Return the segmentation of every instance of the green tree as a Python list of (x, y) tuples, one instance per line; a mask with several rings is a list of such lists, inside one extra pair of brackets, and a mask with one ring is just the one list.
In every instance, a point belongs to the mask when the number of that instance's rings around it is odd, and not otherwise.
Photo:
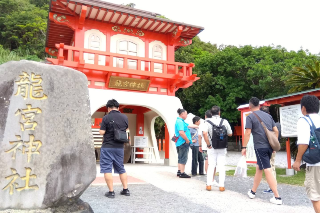
[(293, 66), (298, 66), (308, 61), (312, 60), (317, 57), (301, 50), (297, 52), (292, 51), (290, 52), (280, 46), (274, 47), (259, 47), (245, 46), (241, 47), (229, 46), (221, 46), (218, 50), (214, 44), (210, 46), (209, 51), (205, 51), (202, 44), (199, 49), (195, 41), (195, 47), (183, 47), (178, 50), (180, 55), (176, 58), (181, 60), (185, 56), (187, 62), (194, 62), (196, 66), (193, 71), (200, 77), (200, 80), (196, 81), (192, 87), (183, 90), (179, 90), (176, 94), (181, 100), (183, 104), (188, 111), (203, 117), (205, 111), (215, 105), (221, 106), (222, 116), (232, 122), (238, 122), (240, 118), (240, 112), (236, 109), (239, 105), (248, 103), (248, 100), (253, 96), (263, 99), (277, 96), (287, 94), (289, 87), (284, 83), (284, 79)]
[(156, 118), (154, 126), (155, 130), (155, 134), (157, 139), (164, 139), (165, 135), (165, 123), (163, 119), (160, 116)]
[(38, 7), (49, 7), (49, 4), (50, 0), (29, 0), (30, 3), (33, 4)]
[(299, 92), (302, 91), (310, 89), (320, 88), (320, 74), (319, 61), (315, 61), (311, 64), (306, 64), (305, 66), (301, 67), (294, 67), (290, 73), (288, 78), (286, 81), (286, 85), (290, 87), (289, 93)]
[(27, 52), (32, 55), (36, 55), (41, 58), (44, 58), (45, 54), (44, 52), (44, 48), (46, 33), (48, 9), (48, 5), (45, 4), (46, 1), (38, 2), (41, 7), (31, 4), (29, 0), (0, 0), (0, 43), (6, 48), (12, 50), (19, 49), (20, 52)]

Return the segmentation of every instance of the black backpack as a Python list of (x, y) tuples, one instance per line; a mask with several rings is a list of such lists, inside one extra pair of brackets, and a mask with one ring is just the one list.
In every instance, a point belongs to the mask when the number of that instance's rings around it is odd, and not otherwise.
[(315, 164), (320, 162), (320, 146), (319, 142), (320, 138), (320, 128), (316, 128), (312, 120), (308, 114), (306, 117), (310, 118), (311, 124), (309, 122), (304, 116), (303, 119), (305, 119), (310, 126), (310, 138), (309, 145), (306, 151), (303, 155), (303, 156), (302, 160), (307, 163), (311, 164)]
[(227, 131), (226, 127), (222, 125), (224, 120), (225, 119), (221, 119), (219, 126), (217, 126), (210, 121), (208, 120), (206, 120), (208, 123), (212, 125), (212, 134), (210, 135), (209, 131), (208, 133), (211, 137), (211, 144), (214, 149), (223, 149), (228, 147), (228, 138)]

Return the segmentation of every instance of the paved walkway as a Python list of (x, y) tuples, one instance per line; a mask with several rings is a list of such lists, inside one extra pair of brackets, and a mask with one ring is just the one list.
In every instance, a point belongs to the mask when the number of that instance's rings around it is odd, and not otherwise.
[(305, 195), (305, 191), (303, 187), (299, 187), (280, 184), (279, 191), (283, 198), (284, 205), (279, 206), (269, 203), (270, 196), (259, 192), (268, 187), (265, 182), (259, 187), (256, 199), (251, 200), (247, 197), (246, 193), (252, 185), (252, 178), (245, 178), (227, 177), (226, 182), (226, 192), (219, 192), (216, 187), (210, 192), (205, 190), (205, 176), (199, 176), (189, 179), (180, 179), (176, 177), (176, 172), (177, 168), (151, 164), (127, 164), (126, 167), (129, 177), (129, 189), (131, 192), (131, 197), (124, 197), (119, 195), (120, 190), (122, 189), (121, 184), (117, 176), (114, 177), (115, 181), (115, 185), (116, 199), (109, 199), (103, 196), (108, 189), (104, 183), (102, 175), (98, 173), (96, 181), (88, 188), (81, 198), (90, 204), (95, 213), (114, 212), (140, 212), (169, 212), (235, 212), (239, 213), (258, 212), (281, 212), (288, 213), (313, 212), (312, 205)]

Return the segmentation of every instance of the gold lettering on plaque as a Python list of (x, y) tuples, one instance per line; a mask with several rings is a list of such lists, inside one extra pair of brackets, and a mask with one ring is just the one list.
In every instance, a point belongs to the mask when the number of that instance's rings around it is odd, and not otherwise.
[(111, 76), (110, 79), (109, 84), (109, 88), (122, 89), (131, 90), (144, 91), (148, 91), (150, 82), (150, 80), (140, 79), (132, 78), (128, 78), (115, 76)]

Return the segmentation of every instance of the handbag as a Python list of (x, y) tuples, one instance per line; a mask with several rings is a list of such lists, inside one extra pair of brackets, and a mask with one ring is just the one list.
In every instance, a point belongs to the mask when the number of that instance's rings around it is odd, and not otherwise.
[(180, 137), (180, 136), (181, 135), (177, 136), (174, 135), (171, 140), (176, 143)]
[(310, 126), (310, 139), (308, 147), (306, 151), (303, 155), (303, 156), (302, 160), (307, 163), (311, 164), (315, 164), (320, 162), (320, 148), (319, 144), (320, 132), (320, 128), (316, 129), (316, 128), (312, 120), (309, 115), (305, 116), (308, 117), (310, 120), (312, 124), (312, 126), (305, 117), (303, 117), (307, 122)]
[[(110, 121), (110, 122), (112, 125), (114, 129), (114, 141), (118, 143), (128, 143), (129, 141), (127, 137), (127, 135), (126, 131), (120, 130), (120, 129), (115, 127), (115, 121), (111, 118), (113, 120)], [(111, 114), (110, 116), (111, 117)]]
[(281, 148), (280, 144), (276, 135), (274, 131), (270, 131), (262, 121), (258, 115), (254, 112), (253, 113), (257, 118), (261, 124), (264, 130), (270, 145), (274, 151), (279, 151)]

